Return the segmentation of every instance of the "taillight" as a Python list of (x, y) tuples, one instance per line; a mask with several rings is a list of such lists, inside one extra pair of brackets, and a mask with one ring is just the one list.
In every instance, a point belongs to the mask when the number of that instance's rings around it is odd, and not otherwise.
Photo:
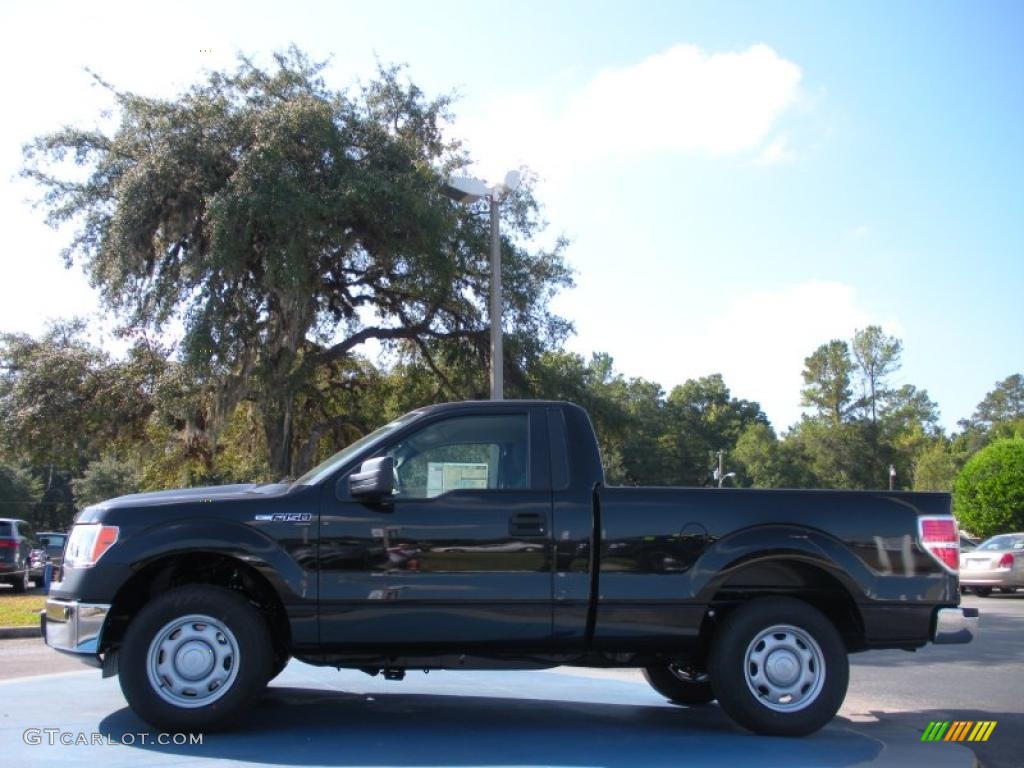
[(0, 549), (10, 548), (11, 549), (15, 549), (18, 547), (18, 543), (16, 539), (0, 539)]
[(94, 565), (107, 550), (116, 543), (119, 533), (118, 527), (99, 524), (78, 524), (73, 527), (68, 539), (64, 556), (64, 565), (68, 567), (88, 567)]
[(1005, 553), (1001, 558), (998, 564), (998, 568), (1003, 568), (1010, 569), (1014, 567), (1015, 560), (1013, 554), (1009, 553)]
[(951, 517), (920, 517), (919, 522), (919, 533), (921, 542), (926, 551), (950, 572), (957, 573), (959, 568), (959, 538), (956, 521)]

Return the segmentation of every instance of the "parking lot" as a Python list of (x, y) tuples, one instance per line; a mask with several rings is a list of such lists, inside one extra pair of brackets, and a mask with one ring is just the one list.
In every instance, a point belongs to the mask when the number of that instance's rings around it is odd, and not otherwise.
[[(353, 671), (338, 672), (294, 662), (271, 686), (245, 728), (233, 733), (207, 735), (201, 745), (156, 744), (156, 734), (128, 710), (115, 679), (101, 680), (98, 672), (67, 661), (34, 639), (0, 641), (5, 681), (0, 682), (0, 737), (7, 765), (63, 764), (146, 765), (459, 765), (719, 765), (742, 761), (749, 766), (951, 765), (970, 766), (973, 760), (965, 745), (920, 743), (920, 735), (931, 720), (994, 720), (998, 723), (988, 743), (971, 745), (986, 768), (1018, 766), (1024, 715), (1019, 685), (1024, 676), (1020, 639), (1024, 626), (1024, 594), (983, 599), (967, 596), (964, 602), (982, 608), (982, 638), (968, 646), (930, 646), (916, 653), (879, 652), (854, 656), (849, 694), (840, 716), (826, 730), (806, 739), (772, 739), (753, 736), (732, 725), (716, 706), (688, 710), (668, 705), (631, 670), (592, 671), (565, 668), (541, 672), (475, 672), (411, 673), (403, 682), (389, 682)], [(103, 744), (61, 745), (61, 733), (104, 734)], [(59, 729), (52, 746), (41, 729)], [(40, 744), (27, 743), (38, 730)]]

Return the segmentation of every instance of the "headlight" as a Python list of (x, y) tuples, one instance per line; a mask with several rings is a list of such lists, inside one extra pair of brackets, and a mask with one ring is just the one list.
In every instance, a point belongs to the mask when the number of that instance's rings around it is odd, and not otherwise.
[(89, 567), (95, 564), (106, 551), (117, 541), (119, 533), (118, 527), (92, 523), (90, 524), (78, 524), (73, 527), (68, 539), (64, 555), (64, 567)]

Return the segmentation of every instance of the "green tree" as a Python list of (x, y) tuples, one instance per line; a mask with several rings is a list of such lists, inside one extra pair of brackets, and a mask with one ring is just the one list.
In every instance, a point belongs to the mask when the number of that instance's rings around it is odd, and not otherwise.
[[(71, 127), (39, 138), (26, 147), (25, 175), (42, 185), (50, 224), (80, 223), (65, 253), (66, 264), (79, 261), (106, 305), (131, 329), (159, 331), (175, 318), (184, 324), (183, 360), (212, 385), (202, 430), (216, 435), (243, 399), (257, 403), (274, 474), (292, 474), (302, 425), (311, 435), (324, 434), (339, 414), (301, 410), (323, 369), (348, 361), (365, 342), (412, 341), (427, 361), (458, 348), (464, 358), (486, 351), (489, 225), (479, 209), (458, 207), (441, 194), (445, 177), (467, 164), (469, 158), (441, 130), (450, 108), (447, 98), (429, 99), (397, 69), (381, 69), (373, 80), (352, 91), (329, 90), (321, 77), (322, 67), (294, 48), (276, 56), (276, 70), (266, 71), (244, 57), (236, 72), (215, 72), (175, 99), (157, 99), (108, 87), (119, 110), (120, 125), (112, 133)], [(504, 320), (513, 339), (510, 352), (531, 358), (562, 340), (571, 327), (547, 310), (552, 292), (571, 283), (560, 240), (550, 252), (523, 246), (542, 224), (529, 182), (502, 204)], [(68, 156), (90, 170), (84, 180), (50, 171), (52, 165)]]
[(994, 389), (988, 393), (979, 404), (969, 423), (988, 430), (1000, 424), (1024, 419), (1024, 377), (1020, 373), (1011, 375), (996, 384)]
[(140, 485), (139, 472), (131, 463), (111, 454), (109, 454), (90, 464), (81, 478), (76, 478), (72, 483), (76, 503), (82, 507), (130, 493), (138, 492)]
[(949, 444), (942, 440), (936, 440), (921, 453), (914, 468), (914, 476), (913, 489), (917, 491), (941, 491), (948, 492), (952, 491), (958, 470), (958, 462), (952, 453)]
[(813, 488), (822, 485), (811, 469), (811, 460), (806, 454), (803, 443), (788, 434), (780, 441), (770, 425), (763, 423), (752, 423), (740, 435), (731, 456), (739, 465), (740, 484), (754, 487), (769, 488)]
[(1002, 437), (1024, 436), (1024, 377), (1020, 374), (1013, 374), (996, 384), (995, 388), (986, 394), (970, 418), (961, 420), (959, 424), (962, 431), (956, 440), (956, 447), (959, 453), (971, 456), (992, 440)]
[(1024, 530), (1024, 438), (998, 439), (971, 458), (957, 477), (954, 489), (954, 510), (962, 527), (981, 537), (988, 537), (997, 534)]
[(900, 358), (902, 351), (902, 345), (899, 339), (885, 335), (879, 326), (871, 325), (864, 329), (855, 331), (852, 347), (853, 355), (862, 383), (862, 396), (858, 404), (870, 418), (872, 424), (876, 423), (879, 404), (888, 394), (886, 378), (901, 367)]
[(845, 341), (833, 340), (821, 346), (805, 359), (802, 374), (804, 385), (802, 392), (802, 405), (815, 408), (819, 416), (830, 419), (832, 424), (837, 425), (843, 422), (852, 407), (852, 379), (853, 365), (850, 359), (849, 347)]
[(711, 474), (716, 464), (715, 455), (719, 449), (730, 453), (745, 429), (752, 424), (769, 422), (757, 402), (733, 398), (720, 373), (689, 380), (673, 389), (667, 397), (662, 428), (658, 443), (666, 462), (666, 482), (677, 485), (703, 485), (711, 482)]
[(0, 450), (46, 473), (46, 491), (54, 485), (56, 473), (63, 471), (78, 475), (88, 463), (113, 444), (136, 439), (143, 434), (145, 422), (154, 409), (152, 388), (162, 364), (160, 356), (144, 343), (135, 344), (124, 361), (112, 361), (109, 356), (84, 338), (84, 322), (78, 320), (55, 324), (38, 339), (19, 334), (0, 334)]
[(38, 479), (26, 468), (12, 465), (5, 462), (0, 462), (0, 516), (26, 519), (30, 522), (36, 522), (34, 513), (36, 505), (42, 498), (42, 486)]

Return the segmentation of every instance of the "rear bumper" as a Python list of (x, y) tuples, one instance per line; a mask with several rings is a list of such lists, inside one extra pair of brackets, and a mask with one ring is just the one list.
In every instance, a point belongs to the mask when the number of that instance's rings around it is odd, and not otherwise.
[(978, 570), (960, 570), (960, 586), (1016, 587), (1024, 586), (1024, 577), (1018, 570), (1005, 568), (1004, 569)]
[(959, 644), (971, 642), (978, 635), (979, 615), (978, 609), (974, 608), (957, 607), (937, 609), (932, 639), (935, 644)]
[(94, 666), (100, 666), (98, 651), (104, 625), (110, 610), (110, 605), (50, 598), (46, 602), (45, 610), (41, 616), (41, 632), (48, 646), (62, 652), (76, 655), (83, 661)]

